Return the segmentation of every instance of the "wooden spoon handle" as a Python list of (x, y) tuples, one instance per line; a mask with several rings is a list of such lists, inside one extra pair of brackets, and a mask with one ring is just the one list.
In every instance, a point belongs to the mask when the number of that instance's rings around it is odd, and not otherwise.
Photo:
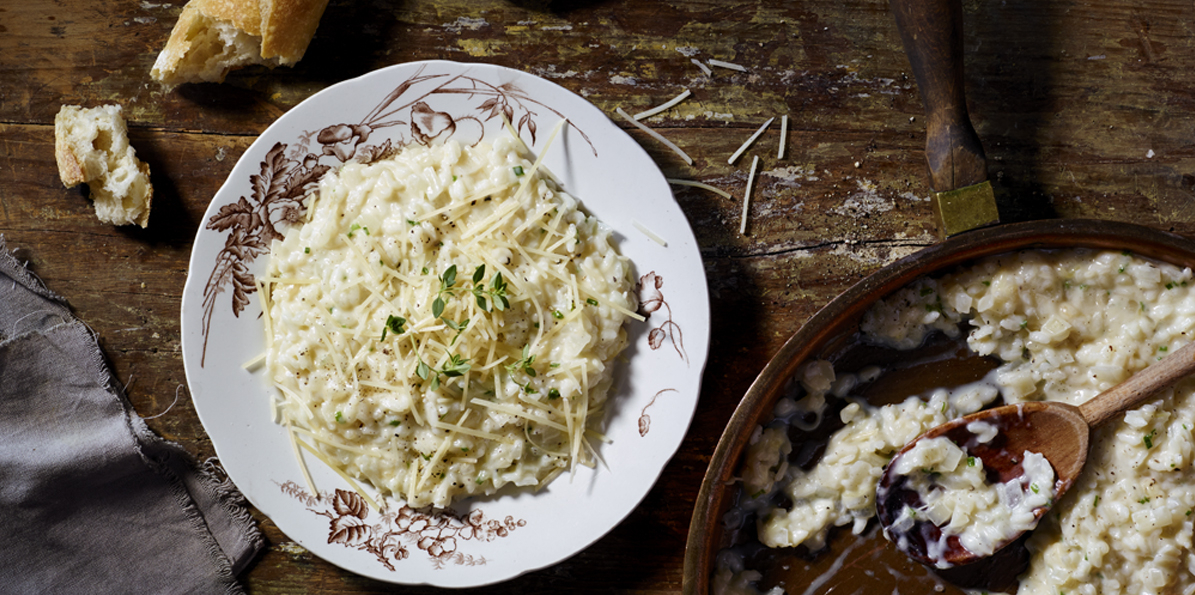
[(961, 0), (891, 0), (890, 4), (925, 107), (927, 119), (927, 138), (926, 155), (934, 191), (945, 192), (979, 183), (988, 179), (984, 151), (967, 113), (963, 76), (963, 25)]
[(1079, 412), (1089, 425), (1094, 427), (1106, 421), (1154, 396), (1163, 389), (1195, 372), (1195, 341), (1186, 345), (1163, 359), (1078, 407)]

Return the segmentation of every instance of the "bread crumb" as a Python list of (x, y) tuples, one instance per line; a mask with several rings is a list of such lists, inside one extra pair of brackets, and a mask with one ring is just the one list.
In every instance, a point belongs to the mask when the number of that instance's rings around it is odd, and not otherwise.
[(55, 154), (61, 180), (67, 188), (83, 183), (88, 183), (98, 219), (116, 225), (138, 224), (143, 228), (147, 226), (152, 198), (149, 166), (136, 158), (135, 150), (129, 145), (127, 129), (120, 104), (86, 108), (74, 105), (63, 105), (55, 118)]

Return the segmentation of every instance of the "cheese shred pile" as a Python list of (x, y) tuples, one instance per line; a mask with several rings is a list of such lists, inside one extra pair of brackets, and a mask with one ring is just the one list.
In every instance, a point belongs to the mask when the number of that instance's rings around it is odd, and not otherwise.
[(351, 163), (323, 179), (309, 207), (309, 220), (273, 244), (267, 274), (260, 282), (268, 347), (265, 367), (278, 390), (276, 419), (290, 430), (297, 451), (303, 448), (346, 477), (362, 480), (414, 507), (444, 507), (464, 497), (493, 493), (507, 485), (540, 487), (561, 473), (598, 461), (595, 445), (607, 395), (613, 383), (612, 362), (627, 344), (623, 322), (636, 316), (632, 267), (611, 245), (611, 230), (589, 215), (522, 151), (517, 139), (505, 138), (468, 148), (452, 142), (430, 147), (410, 146), (394, 157), (367, 165)]

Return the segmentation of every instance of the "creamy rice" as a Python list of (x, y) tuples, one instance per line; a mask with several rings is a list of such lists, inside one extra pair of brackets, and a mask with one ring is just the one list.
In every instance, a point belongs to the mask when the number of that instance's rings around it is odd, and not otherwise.
[[(927, 521), (940, 528), (939, 538), (926, 544), (926, 555), (939, 569), (953, 566), (947, 559), (949, 537), (956, 536), (966, 550), (978, 556), (989, 556), (1000, 546), (1026, 531), (1033, 529), (1037, 523), (1036, 510), (1051, 504), (1055, 491), (1055, 477), (1052, 465), (1039, 453), (1024, 450), (1021, 456), (1023, 473), (1003, 483), (992, 484), (987, 480), (983, 458), (974, 456), (944, 436), (921, 440), (892, 462), (891, 473), (904, 479), (903, 489), (917, 493), (921, 504), (916, 507), (906, 506), (885, 530), (885, 534), (902, 551), (909, 551), (908, 536), (918, 521)], [(977, 427), (990, 440), (996, 429), (992, 424), (973, 422)], [(885, 499), (885, 488), (879, 488), (877, 498)]]
[[(758, 531), (761, 542), (770, 547), (793, 547), (804, 544), (813, 549), (823, 548), (829, 529), (835, 526), (850, 525), (856, 534), (862, 533), (875, 513), (876, 485), (884, 467), (895, 453), (926, 430), (956, 417), (977, 411), (997, 396), (997, 389), (989, 383), (980, 382), (955, 389), (942, 389), (934, 392), (927, 401), (915, 396), (897, 404), (875, 408), (858, 401), (851, 402), (839, 413), (846, 426), (832, 436), (819, 463), (809, 471), (791, 467), (782, 490), (793, 504), (789, 509), (774, 507), (761, 514)], [(757, 443), (750, 446), (748, 457), (760, 457), (753, 452), (768, 445)], [(811, 393), (803, 399), (825, 400), (825, 393)]]
[[(879, 302), (867, 313), (861, 327), (869, 340), (907, 349), (921, 344), (927, 334), (936, 330), (957, 337), (962, 320), (972, 327), (965, 340), (973, 350), (1005, 362), (988, 377), (1008, 403), (1050, 399), (1079, 405), (1186, 343), (1195, 335), (1195, 297), (1191, 271), (1122, 253), (1076, 250), (1032, 251), (994, 257), (939, 279), (922, 279)], [(1085, 470), (1027, 542), (1033, 558), (1017, 592), (1024, 594), (1195, 593), (1195, 552), (1192, 541), (1195, 501), (1195, 382), (1189, 379), (1093, 433), (1091, 450)], [(871, 512), (863, 505), (888, 457), (908, 438), (953, 416), (968, 412), (939, 391), (927, 402), (916, 399), (878, 409), (853, 401), (842, 412), (848, 425), (832, 438), (823, 459), (808, 473), (791, 466), (775, 486), (796, 495), (813, 494), (816, 500), (794, 498), (791, 510), (770, 504), (759, 513), (759, 534), (784, 536), (768, 545), (821, 545), (830, 526), (849, 524), (858, 530)], [(735, 584), (736, 568), (723, 564), (722, 584)], [(828, 510), (811, 522), (802, 517), (820, 509)], [(760, 454), (749, 454), (747, 460), (768, 460)]]
[(592, 464), (594, 454), (587, 431), (599, 423), (612, 380), (612, 361), (627, 343), (622, 323), (635, 309), (631, 266), (611, 245), (611, 230), (580, 210), (578, 203), (544, 175), (520, 152), (517, 140), (507, 138), (469, 148), (453, 142), (430, 147), (411, 146), (396, 156), (367, 165), (351, 163), (322, 180), (307, 221), (272, 246), (266, 284), (269, 375), (279, 389), (279, 420), (335, 467), (415, 506), (443, 507), (462, 497), (492, 493), (506, 485), (538, 486), (575, 464)]

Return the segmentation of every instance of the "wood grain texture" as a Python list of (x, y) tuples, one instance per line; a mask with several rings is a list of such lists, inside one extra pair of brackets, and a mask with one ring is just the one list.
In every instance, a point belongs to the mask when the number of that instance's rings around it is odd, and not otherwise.
[[(632, 132), (669, 177), (698, 179), (742, 197), (751, 153), (762, 157), (746, 237), (737, 234), (741, 203), (693, 189), (677, 189), (676, 198), (695, 230), (710, 283), (713, 336), (697, 416), (681, 449), (645, 501), (606, 537), (569, 561), (475, 593), (678, 593), (686, 531), (699, 484), (726, 421), (753, 378), (788, 336), (829, 299), (870, 272), (935, 241), (924, 156), (923, 110), (886, 3), (873, 0), (526, 0), (333, 0), (304, 60), (293, 69), (242, 69), (220, 85), (193, 85), (164, 93), (147, 75), (182, 6), (181, 1), (58, 0), (50, 4), (0, 0), (0, 234), (95, 330), (138, 412), (150, 417), (150, 427), (203, 459), (215, 454), (186, 394), (169, 409), (183, 378), (178, 315), (190, 246), (209, 201), (253, 138), (280, 115), (321, 88), (389, 64), (426, 59), (490, 62), (529, 71), (580, 94), (608, 113), (652, 107), (689, 88), (692, 98), (647, 122), (696, 158), (692, 167), (636, 131)], [(998, 197), (1014, 219), (1060, 216), (1123, 220), (1195, 237), (1195, 33), (1190, 1), (979, 2), (966, 1), (966, 81), (972, 119), (985, 147)], [(96, 221), (85, 188), (63, 189), (53, 159), (52, 122), (60, 104), (123, 104), (137, 151), (151, 166), (157, 195), (148, 230), (113, 228)], [(432, 593), (428, 587), (398, 589), (341, 571), (302, 550), (262, 517), (270, 548), (242, 578), (251, 593)], [(779, 127), (775, 123), (733, 167), (727, 158), (764, 120), (789, 114), (788, 154), (776, 160)], [(721, 69), (706, 77), (689, 59), (722, 59), (748, 66), (747, 74)]]

